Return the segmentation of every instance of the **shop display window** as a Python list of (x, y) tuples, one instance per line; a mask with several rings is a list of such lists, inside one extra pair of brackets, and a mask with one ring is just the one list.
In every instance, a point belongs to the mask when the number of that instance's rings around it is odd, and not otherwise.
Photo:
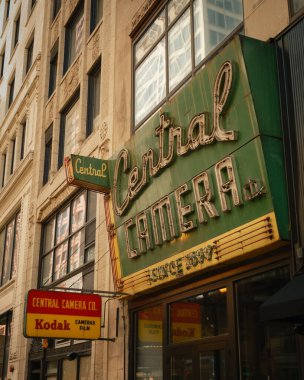
[(136, 370), (135, 379), (148, 379), (152, 378), (153, 380), (162, 379), (162, 359), (163, 337), (163, 311), (161, 305), (157, 305), (142, 310), (136, 313)]

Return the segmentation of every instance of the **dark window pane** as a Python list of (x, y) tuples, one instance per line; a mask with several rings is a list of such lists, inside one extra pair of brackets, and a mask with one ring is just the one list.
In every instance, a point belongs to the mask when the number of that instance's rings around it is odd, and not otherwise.
[(297, 367), (296, 358), (296, 345), (293, 325), (288, 323), (269, 322), (265, 323), (260, 322), (259, 317), (259, 306), (289, 281), (289, 271), (287, 266), (248, 278), (237, 283), (237, 308), (239, 325), (238, 340), (239, 338), (240, 376), (242, 380), (260, 379), (258, 380), (267, 380), (271, 378), (278, 380), (291, 379), (295, 380), (300, 379)]
[(21, 161), (24, 157), (25, 149), (25, 145), (26, 129), (26, 122), (24, 122), (21, 126), (21, 142), (20, 155), (20, 159)]
[(88, 99), (87, 122), (87, 136), (93, 132), (95, 126), (98, 121), (98, 119), (100, 112), (100, 102), (101, 96), (100, 92), (101, 78), (101, 68), (99, 64), (98, 67), (89, 75), (88, 80)]
[(16, 143), (16, 139), (13, 139), (11, 142), (11, 159), (10, 174), (12, 174), (14, 170), (15, 164), (15, 153)]
[(27, 53), (26, 68), (26, 73), (27, 73), (32, 65), (33, 59), (33, 54), (34, 40), (32, 40), (27, 49)]
[(58, 53), (56, 50), (56, 52), (53, 56), (50, 62), (50, 66), (49, 83), (49, 87), (48, 96), (50, 97), (53, 93), (56, 87), (57, 73), (57, 65), (58, 57)]
[(15, 22), (15, 26), (14, 41), (14, 46), (15, 48), (19, 40), (19, 36), (20, 22), (20, 15), (19, 15)]
[(53, 252), (51, 252), (51, 253), (45, 256), (42, 260), (42, 276), (41, 283), (42, 281), (42, 286), (45, 286), (51, 283), (52, 281), (53, 263)]
[(3, 263), (5, 242), (5, 229), (3, 229), (0, 233), (0, 285), (1, 283), (2, 273)]
[(2, 153), (2, 173), (1, 186), (3, 187), (5, 184), (6, 168), (6, 158), (7, 156), (5, 152), (3, 155)]
[(5, 20), (7, 20), (9, 16), (10, 12), (10, 0), (6, 0), (5, 5)]
[(44, 243), (44, 251), (47, 252), (53, 248), (54, 247), (55, 233), (55, 218), (54, 218), (49, 222), (46, 224), (44, 231), (45, 236)]
[(49, 181), (51, 168), (52, 148), (52, 140), (53, 126), (51, 126), (46, 130), (45, 135), (45, 145), (44, 164), (43, 183), (43, 185), (47, 183)]
[(292, 10), (293, 13), (295, 13), (299, 11), (300, 9), (304, 7), (304, 0), (291, 0)]
[[(191, 353), (186, 352), (182, 355), (175, 355), (171, 356), (170, 364), (171, 375), (170, 379), (183, 379), (188, 380), (193, 379), (194, 374), (193, 361)], [(212, 377), (206, 378), (207, 379), (213, 379)], [(203, 379), (205, 378), (200, 378)]]
[(53, 6), (52, 19), (53, 21), (56, 17), (61, 7), (61, 0), (53, 0)]
[(8, 105), (8, 109), (10, 107), (14, 99), (14, 92), (15, 78), (12, 78), (14, 79), (10, 82), (9, 87)]
[(4, 71), (5, 55), (5, 49), (4, 47), (2, 54), (0, 56), (0, 80), (3, 76)]
[(103, 0), (91, 0), (91, 10), (90, 29), (90, 33), (93, 31), (101, 19), (102, 17), (103, 9)]

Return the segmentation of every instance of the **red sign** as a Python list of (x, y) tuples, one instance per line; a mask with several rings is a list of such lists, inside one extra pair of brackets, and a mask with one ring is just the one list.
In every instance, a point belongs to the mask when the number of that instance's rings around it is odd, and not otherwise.
[(28, 337), (82, 339), (99, 339), (101, 330), (101, 297), (94, 294), (86, 294), (65, 292), (38, 290), (33, 289), (28, 292), (25, 313), (25, 318), (24, 335)]

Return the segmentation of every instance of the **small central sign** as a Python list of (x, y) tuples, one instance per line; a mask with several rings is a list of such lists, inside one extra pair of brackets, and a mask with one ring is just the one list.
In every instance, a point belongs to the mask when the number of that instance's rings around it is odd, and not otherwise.
[(103, 193), (109, 193), (110, 189), (108, 161), (92, 157), (88, 157), (76, 155), (72, 155), (65, 158), (65, 166), (67, 181), (69, 184), (82, 187)]
[(36, 338), (56, 338), (79, 339), (86, 339), (91, 340), (100, 338), (101, 330), (101, 297), (94, 294), (82, 294), (78, 293), (38, 290), (33, 289), (28, 292), (26, 302), (25, 313), (24, 336)]

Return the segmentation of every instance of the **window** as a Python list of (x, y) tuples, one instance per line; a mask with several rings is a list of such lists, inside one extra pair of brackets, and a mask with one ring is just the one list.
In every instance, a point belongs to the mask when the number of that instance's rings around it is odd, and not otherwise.
[[(299, 375), (302, 362), (296, 360), (302, 349), (297, 346), (298, 340), (294, 332), (294, 324), (286, 322), (261, 322), (259, 314), (260, 305), (289, 281), (289, 267), (275, 267), (266, 270), (264, 266), (258, 274), (256, 269), (251, 273), (240, 268), (236, 276), (228, 278), (223, 275), (220, 282), (201, 286), (202, 282), (195, 283), (191, 280), (183, 286), (178, 286), (174, 291), (171, 287), (167, 293), (155, 294), (149, 304), (145, 296), (130, 303), (131, 346), (135, 348), (131, 354), (129, 379), (226, 379), (230, 378), (243, 380), (289, 379), (298, 380), (303, 378)], [(232, 350), (236, 355), (229, 355)]]
[(91, 9), (90, 28), (90, 33), (92, 33), (99, 22), (101, 20), (103, 12), (103, 0), (91, 0)]
[(11, 327), (12, 319), (12, 315), (11, 311), (1, 315), (0, 318), (0, 379), (7, 379), (8, 371), (9, 348), (10, 348)]
[[(82, 267), (86, 263), (93, 262), (95, 253), (96, 204), (96, 193), (87, 191), (84, 191), (79, 194), (68, 204), (58, 212), (43, 226), (43, 245), (42, 262), (41, 285), (44, 286), (63, 278), (72, 272)], [(73, 282), (69, 287), (74, 287), (78, 281), (84, 281), (81, 272), (78, 277), (74, 275)]]
[(58, 163), (58, 169), (63, 165), (63, 158), (71, 154), (76, 152), (78, 148), (78, 144), (77, 140), (79, 135), (80, 129), (80, 112), (79, 99), (77, 99), (75, 103), (65, 112), (61, 113), (60, 134), (59, 148)]
[(33, 61), (33, 53), (34, 43), (34, 39), (32, 39), (28, 46), (26, 50), (26, 68), (25, 72), (27, 73), (32, 65)]
[(55, 19), (61, 7), (61, 0), (53, 0), (53, 4), (52, 17), (52, 22)]
[(10, 170), (10, 174), (13, 174), (15, 166), (15, 158), (16, 142), (16, 138), (13, 138), (11, 141), (11, 161)]
[(51, 166), (52, 146), (52, 141), (53, 127), (52, 125), (46, 130), (45, 135), (45, 144), (44, 163), (43, 181), (43, 185), (44, 185), (49, 181), (50, 175)]
[(5, 21), (9, 18), (10, 8), (10, 0), (6, 0), (5, 4), (5, 8), (4, 12), (5, 16)]
[(21, 138), (20, 155), (20, 160), (22, 160), (24, 158), (25, 148), (26, 129), (26, 121), (21, 124)]
[(0, 287), (6, 283), (13, 278), (16, 272), (16, 261), (17, 253), (19, 245), (20, 237), (20, 211), (0, 230)]
[(93, 132), (95, 124), (96, 124), (100, 113), (100, 96), (101, 74), (101, 67), (100, 62), (96, 68), (89, 74), (88, 79), (88, 98), (87, 121), (87, 136)]
[(20, 23), (20, 13), (15, 21), (14, 26), (14, 31), (13, 48), (15, 48), (19, 40)]
[(8, 86), (8, 109), (9, 109), (14, 99), (14, 93), (15, 81), (15, 77), (13, 77)]
[(291, 4), (292, 12), (293, 14), (297, 12), (302, 8), (304, 7), (304, 0), (291, 0)]
[(74, 60), (80, 52), (82, 48), (83, 42), (83, 32), (84, 34), (83, 25), (84, 21), (83, 12), (83, 2), (81, 2), (75, 13), (71, 19), (68, 23), (65, 28), (65, 46), (64, 61), (63, 72), (65, 73), (68, 69)]
[(2, 166), (1, 164), (2, 170), (1, 187), (4, 187), (5, 183), (6, 171), (6, 163), (7, 155), (5, 151), (2, 155), (1, 160), (1, 162)]
[(32, 9), (35, 5), (37, 1), (38, 0), (31, 0), (31, 7)]
[(193, 71), (212, 50), (243, 21), (242, 0), (225, 1), (197, 0), (172, 0), (167, 2), (147, 29), (139, 37), (134, 44), (134, 121), (136, 126), (141, 122), (158, 107), (161, 102), (165, 101), (166, 97), (174, 91)]
[(50, 97), (53, 93), (56, 87), (57, 72), (58, 52), (58, 47), (56, 44), (56, 47), (52, 50), (51, 54), (50, 65), (49, 84), (48, 96)]
[(289, 280), (289, 272), (288, 268), (284, 267), (250, 277), (237, 282), (237, 314), (239, 334), (238, 338), (239, 344), (239, 370), (241, 379), (265, 379), (269, 378), (278, 379), (282, 378), (291, 379), (300, 379), (296, 362), (296, 343), (294, 331), (294, 326), (292, 323), (272, 322), (264, 323), (259, 320), (259, 306), (279, 289), (283, 287)]
[(4, 71), (5, 54), (5, 47), (4, 47), (0, 55), (0, 80), (3, 77)]

